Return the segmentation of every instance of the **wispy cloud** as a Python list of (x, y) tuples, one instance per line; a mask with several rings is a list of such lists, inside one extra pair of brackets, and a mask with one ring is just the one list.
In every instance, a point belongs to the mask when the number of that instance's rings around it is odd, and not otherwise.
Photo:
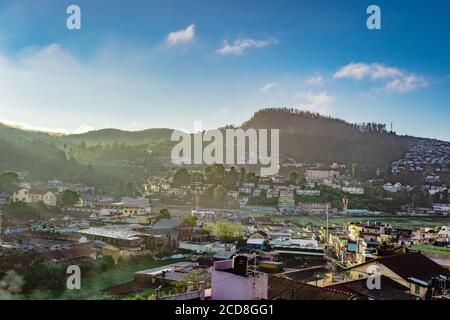
[(10, 127), (24, 130), (44, 132), (52, 133), (69, 134), (79, 134), (88, 132), (96, 130), (96, 128), (87, 124), (83, 124), (74, 130), (69, 130), (65, 128), (56, 128), (58, 127), (53, 128), (42, 126), (36, 126), (20, 122), (13, 121), (5, 119), (0, 118), (0, 123), (1, 123)]
[(323, 82), (323, 77), (320, 75), (316, 76), (310, 78), (306, 80), (306, 83), (310, 85), (321, 85)]
[(166, 39), (166, 43), (170, 46), (173, 46), (177, 44), (190, 42), (194, 39), (195, 33), (195, 26), (193, 23), (184, 29), (169, 33), (169, 34)]
[(402, 93), (428, 86), (428, 81), (423, 77), (396, 67), (389, 67), (380, 63), (373, 63), (369, 64), (365, 63), (352, 63), (340, 68), (333, 76), (334, 80), (348, 78), (358, 81), (365, 79), (370, 79), (374, 81), (384, 81), (385, 83), (384, 90), (389, 91)]
[(273, 82), (269, 83), (267, 83), (260, 89), (260, 93), (265, 93), (278, 86), (277, 85), (277, 84)]
[(229, 41), (224, 41), (223, 46), (217, 50), (218, 53), (224, 55), (243, 55), (247, 49), (252, 48), (261, 48), (269, 46), (277, 43), (276, 39), (259, 40), (251, 39), (237, 39), (232, 43), (227, 42)]
[(312, 90), (305, 92), (299, 92), (294, 95), (294, 99), (300, 104), (300, 108), (314, 112), (318, 112), (324, 114), (328, 113), (331, 102), (335, 101), (336, 97), (328, 94), (327, 91), (315, 92)]
[[(147, 103), (156, 97), (161, 87), (154, 78), (144, 73), (137, 68), (137, 64), (143, 65), (147, 56), (141, 58), (137, 56), (133, 63), (119, 64), (115, 56), (110, 58), (100, 53), (89, 61), (82, 61), (58, 44), (53, 44), (40, 48), (26, 48), (13, 57), (0, 53), (0, 113), (1, 117), (0, 121), (12, 126), (20, 127), (31, 130), (67, 133), (79, 133), (106, 126), (105, 122), (112, 118), (105, 117), (92, 117), (92, 113), (112, 115), (128, 107), (129, 113), (121, 116), (114, 125), (123, 127), (125, 121), (134, 121), (135, 111), (142, 111)], [(124, 53), (120, 52), (117, 57), (122, 57)]]

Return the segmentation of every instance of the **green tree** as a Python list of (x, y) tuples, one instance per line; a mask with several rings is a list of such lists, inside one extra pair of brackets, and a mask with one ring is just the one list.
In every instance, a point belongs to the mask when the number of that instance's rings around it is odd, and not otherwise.
[(159, 214), (159, 218), (170, 219), (171, 217), (171, 215), (168, 209), (166, 208), (164, 208), (160, 210)]
[(226, 220), (221, 220), (214, 223), (208, 224), (204, 227), (204, 231), (215, 236), (219, 238), (225, 242), (232, 242), (237, 240), (242, 239), (244, 232), (241, 222), (233, 222)]
[(241, 187), (245, 182), (246, 175), (246, 171), (245, 167), (242, 167), (240, 168), (239, 183)]
[(61, 195), (61, 206), (64, 207), (71, 207), (78, 203), (80, 200), (80, 196), (77, 192), (70, 190), (66, 189), (68, 190), (63, 191)]
[(358, 167), (357, 163), (353, 163), (352, 166), (352, 170), (351, 168), (352, 172), (352, 177), (355, 178), (357, 173)]
[(192, 182), (204, 182), (205, 178), (203, 173), (199, 172), (193, 172), (191, 178)]
[(183, 221), (185, 221), (189, 223), (194, 226), (196, 226), (197, 225), (198, 217), (194, 215), (190, 214), (188, 214), (183, 217)]
[(222, 206), (224, 205), (225, 198), (227, 194), (227, 190), (222, 186), (220, 185), (216, 187), (215, 187), (213, 191), (213, 198), (216, 205), (221, 207)]
[(229, 172), (226, 173), (225, 178), (225, 186), (227, 190), (235, 190), (238, 180), (238, 175), (234, 167), (231, 167), (229, 171)]
[(188, 172), (185, 168), (181, 168), (177, 169), (173, 177), (172, 187), (176, 187), (174, 188), (185, 186), (189, 186), (191, 182), (191, 177)]
[(135, 191), (133, 183), (131, 181), (127, 183), (125, 187), (124, 194), (124, 195), (129, 196), (130, 196), (130, 197), (135, 195)]
[(210, 166), (206, 167), (205, 172), (205, 178), (207, 183), (210, 184), (216, 185), (221, 184), (223, 184), (225, 172), (225, 167), (221, 164), (217, 164)]
[(0, 192), (7, 192), (12, 193), (18, 190), (19, 177), (16, 173), (12, 172), (5, 172), (0, 175)]
[(294, 184), (296, 184), (299, 176), (297, 172), (293, 171), (289, 173), (288, 177), (289, 183)]
[(445, 189), (442, 193), (442, 203), (448, 203), (449, 201), (449, 194), (448, 189)]

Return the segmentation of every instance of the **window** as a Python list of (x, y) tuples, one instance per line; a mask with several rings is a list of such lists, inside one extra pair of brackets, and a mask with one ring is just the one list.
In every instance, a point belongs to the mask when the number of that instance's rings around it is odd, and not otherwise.
[(416, 295), (420, 295), (420, 286), (419, 285), (415, 285), (415, 293)]

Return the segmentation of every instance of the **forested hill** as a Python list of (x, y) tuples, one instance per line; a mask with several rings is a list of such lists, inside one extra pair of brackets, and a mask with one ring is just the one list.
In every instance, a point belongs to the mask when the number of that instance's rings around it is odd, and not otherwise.
[(171, 129), (158, 128), (154, 129), (151, 129), (139, 131), (126, 131), (115, 129), (103, 129), (80, 134), (73, 134), (62, 137), (64, 140), (75, 143), (81, 143), (83, 140), (87, 145), (92, 145), (100, 143), (102, 144), (123, 143), (130, 145), (136, 145), (153, 144), (170, 139), (172, 131)]
[(268, 108), (256, 112), (253, 117), (243, 124), (242, 128), (269, 128), (280, 129), (280, 152), (282, 156), (293, 158), (299, 162), (344, 163), (356, 163), (382, 167), (386, 167), (392, 160), (400, 158), (415, 142), (417, 138), (406, 136), (399, 136), (394, 133), (387, 132), (384, 125), (372, 123), (357, 125), (351, 124), (339, 119), (323, 116), (319, 114), (291, 109), (280, 109)]
[[(171, 148), (173, 144), (170, 140), (172, 129), (150, 129), (142, 131), (132, 132), (113, 129), (106, 129), (75, 135), (62, 135), (18, 129), (0, 124), (0, 170), (27, 170), (38, 179), (53, 178), (88, 181), (93, 179), (98, 183), (111, 184), (112, 175), (124, 181), (138, 176), (143, 178), (147, 175), (164, 174), (164, 166), (168, 164)], [(295, 109), (264, 109), (255, 113), (252, 118), (243, 124), (242, 128), (280, 128), (280, 152), (282, 158), (292, 158), (299, 162), (342, 163), (347, 164), (356, 163), (385, 169), (392, 160), (401, 158), (418, 138), (401, 136), (386, 131), (385, 126), (373, 123), (361, 125), (350, 124), (342, 120), (326, 117), (313, 113), (299, 111)]]

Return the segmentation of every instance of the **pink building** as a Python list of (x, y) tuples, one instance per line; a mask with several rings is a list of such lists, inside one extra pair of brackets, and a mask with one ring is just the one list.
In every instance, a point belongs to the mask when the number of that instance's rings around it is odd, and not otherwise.
[(222, 260), (214, 263), (214, 266), (210, 268), (209, 272), (212, 274), (211, 281), (211, 300), (254, 300), (267, 299), (268, 293), (268, 274), (251, 270), (244, 275), (241, 275), (234, 272), (233, 260)]

